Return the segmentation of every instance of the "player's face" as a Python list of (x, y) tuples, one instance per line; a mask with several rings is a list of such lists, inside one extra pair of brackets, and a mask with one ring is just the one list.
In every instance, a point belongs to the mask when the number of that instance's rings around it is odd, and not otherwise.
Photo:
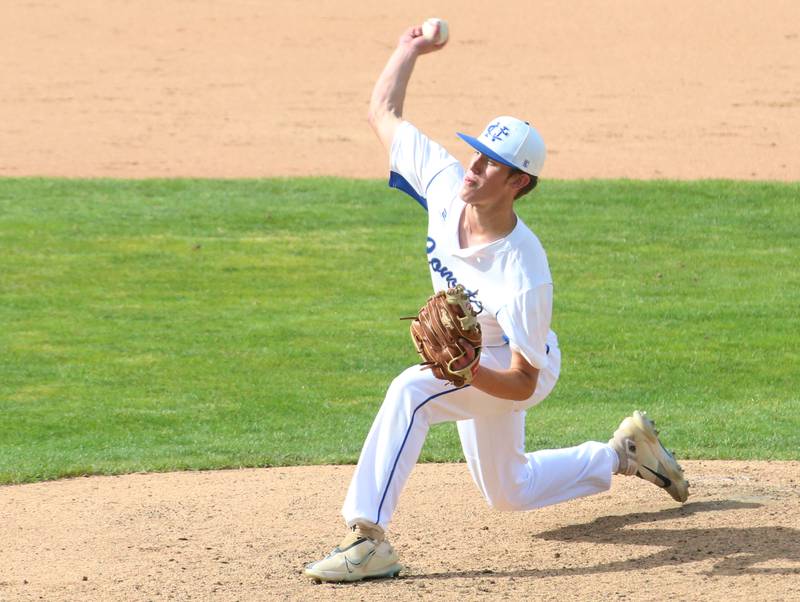
[(510, 193), (512, 199), (516, 191), (509, 184), (508, 179), (511, 168), (505, 165), (496, 162), (476, 150), (465, 172), (459, 196), (466, 204), (476, 204), (494, 201), (499, 198), (507, 197)]

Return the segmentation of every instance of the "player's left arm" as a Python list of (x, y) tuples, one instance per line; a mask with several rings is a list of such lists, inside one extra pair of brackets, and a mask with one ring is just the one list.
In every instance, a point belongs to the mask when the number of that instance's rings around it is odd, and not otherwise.
[(505, 399), (516, 400), (524, 400), (530, 398), (534, 393), (538, 379), (539, 370), (531, 365), (519, 351), (512, 351), (512, 357), (510, 367), (505, 370), (496, 370), (480, 365), (473, 377), (471, 384), (478, 389), (493, 396)]

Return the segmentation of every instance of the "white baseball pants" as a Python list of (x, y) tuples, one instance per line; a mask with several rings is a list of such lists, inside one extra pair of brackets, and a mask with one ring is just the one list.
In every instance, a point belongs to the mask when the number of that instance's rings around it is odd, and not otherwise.
[[(528, 510), (608, 490), (618, 461), (616, 452), (605, 443), (589, 442), (575, 447), (525, 453), (525, 411), (545, 399), (558, 381), (561, 355), (554, 337), (549, 343), (549, 367), (541, 371), (534, 396), (523, 402), (505, 400), (488, 395), (471, 386), (456, 388), (416, 365), (407, 369), (392, 382), (365, 442), (342, 509), (347, 525), (352, 526), (360, 520), (388, 527), (402, 490), (418, 458), (431, 425), (448, 421), (457, 421), (458, 432), (467, 464), (476, 484), (490, 506), (500, 510)], [(485, 348), (481, 356), (481, 364), (494, 369), (504, 369), (510, 365), (511, 352), (508, 346), (496, 348)]]

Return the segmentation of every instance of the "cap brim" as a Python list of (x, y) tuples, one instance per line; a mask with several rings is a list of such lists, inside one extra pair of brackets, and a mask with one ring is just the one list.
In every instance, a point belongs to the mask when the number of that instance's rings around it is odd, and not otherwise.
[(482, 143), (474, 137), (461, 133), (457, 132), (457, 136), (478, 151), (495, 161), (512, 168), (517, 168), (517, 167), (496, 153), (491, 149)]

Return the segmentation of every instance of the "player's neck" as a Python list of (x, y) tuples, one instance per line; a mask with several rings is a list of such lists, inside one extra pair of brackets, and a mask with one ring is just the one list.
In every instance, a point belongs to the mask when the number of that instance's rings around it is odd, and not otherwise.
[(459, 241), (461, 248), (465, 248), (481, 244), (486, 244), (505, 237), (512, 232), (517, 223), (517, 217), (513, 210), (513, 205), (501, 210), (496, 206), (475, 205), (467, 204), (462, 213), (459, 225)]

